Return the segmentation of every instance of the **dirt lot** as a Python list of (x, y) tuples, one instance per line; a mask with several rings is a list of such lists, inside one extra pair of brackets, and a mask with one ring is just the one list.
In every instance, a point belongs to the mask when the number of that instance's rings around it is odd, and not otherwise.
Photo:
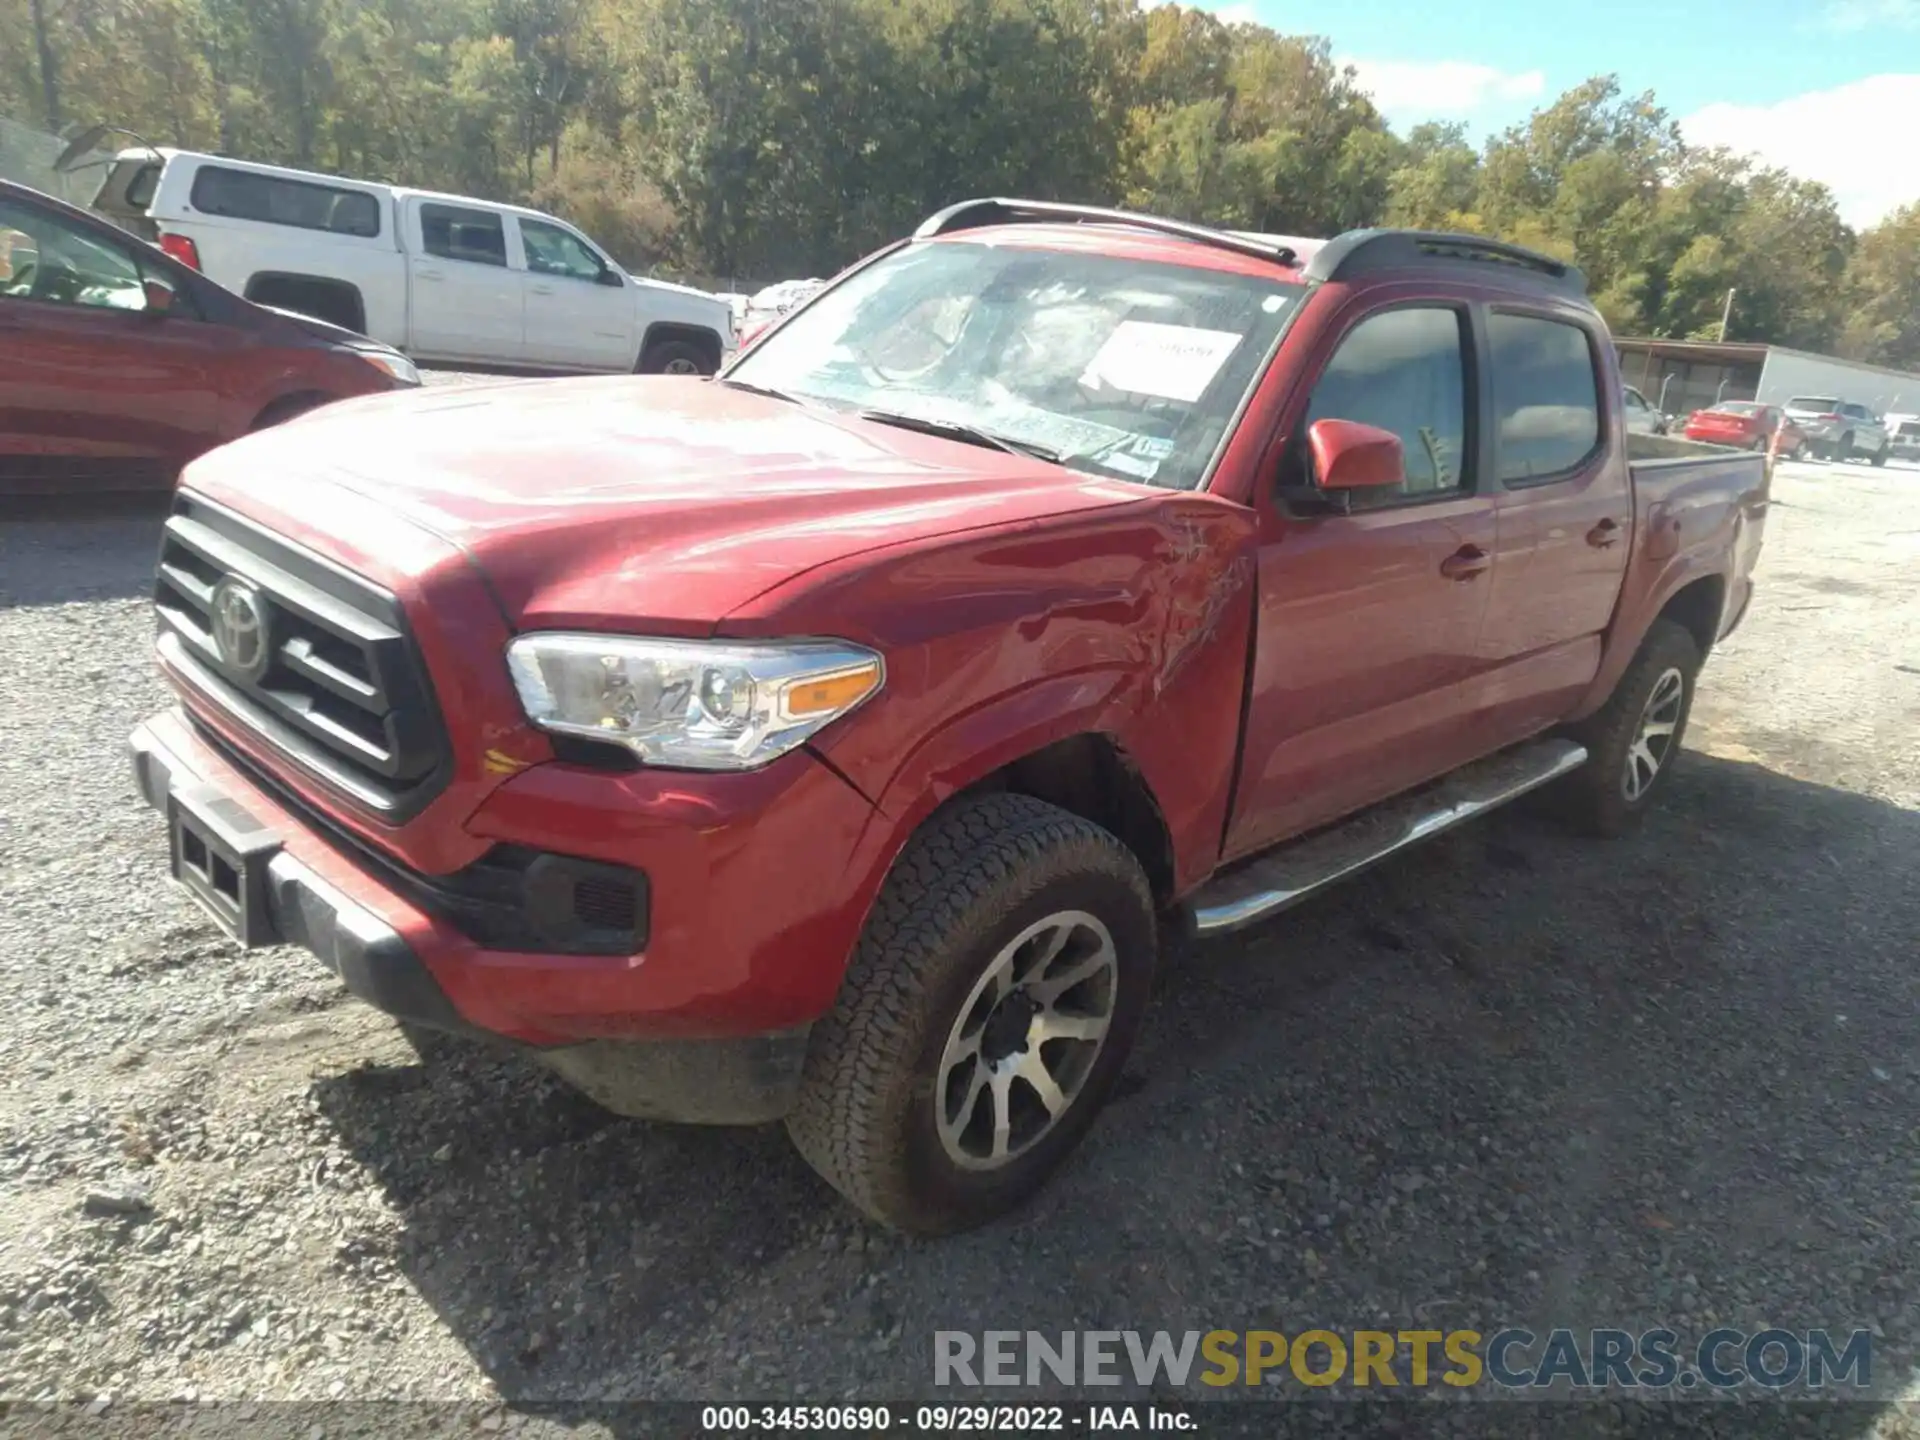
[[(0, 1397), (454, 1397), (482, 1401), (925, 1395), (935, 1329), (1472, 1326), (1871, 1327), (1878, 1387), (1900, 1389), (1920, 1346), (1920, 1092), (1920, 470), (1787, 466), (1778, 481), (1757, 609), (1708, 667), (1683, 770), (1645, 832), (1612, 845), (1579, 841), (1532, 812), (1504, 812), (1236, 941), (1198, 947), (1169, 972), (1125, 1090), (1067, 1174), (1016, 1220), (951, 1242), (906, 1244), (856, 1222), (777, 1132), (675, 1129), (613, 1119), (518, 1058), (451, 1041), (423, 1066), (387, 1020), (353, 1002), (303, 953), (235, 951), (163, 882), (163, 827), (135, 801), (121, 752), (129, 726), (164, 702), (147, 656), (146, 590), (158, 515), (0, 519), (0, 1233)], [(1852, 1412), (1839, 1434), (1909, 1433), (1893, 1415)]]

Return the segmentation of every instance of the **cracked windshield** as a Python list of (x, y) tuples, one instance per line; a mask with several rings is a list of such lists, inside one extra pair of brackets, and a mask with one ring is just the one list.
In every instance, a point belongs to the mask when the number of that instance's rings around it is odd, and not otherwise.
[(942, 241), (902, 250), (849, 279), (752, 350), (731, 375), (745, 384), (919, 428), (965, 428), (979, 443), (1019, 450), (1080, 470), (1184, 489), (1198, 485), (1249, 386), (1304, 290), (1299, 285), (1192, 266)]

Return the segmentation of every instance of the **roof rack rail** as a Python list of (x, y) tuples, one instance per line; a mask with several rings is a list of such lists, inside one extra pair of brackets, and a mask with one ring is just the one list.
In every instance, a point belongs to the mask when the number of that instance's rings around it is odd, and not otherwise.
[(914, 239), (925, 239), (983, 226), (1028, 223), (1082, 223), (1118, 225), (1170, 235), (1289, 266), (1296, 262), (1296, 252), (1287, 245), (1180, 221), (1120, 210), (1056, 202), (1032, 201), (996, 197), (970, 200), (947, 207), (927, 219), (914, 231)]
[(1466, 234), (1392, 229), (1362, 229), (1342, 234), (1316, 250), (1305, 267), (1306, 279), (1324, 281), (1350, 279), (1357, 275), (1393, 269), (1419, 269), (1437, 262), (1462, 261), (1500, 264), (1532, 272), (1562, 287), (1584, 295), (1586, 288), (1585, 274), (1576, 266), (1541, 253), (1501, 241)]

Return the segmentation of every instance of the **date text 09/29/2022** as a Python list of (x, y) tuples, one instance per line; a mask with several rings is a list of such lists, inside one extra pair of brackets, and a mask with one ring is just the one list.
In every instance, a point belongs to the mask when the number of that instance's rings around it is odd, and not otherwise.
[(847, 1432), (867, 1435), (891, 1430), (938, 1435), (986, 1433), (1016, 1434), (1117, 1431), (1193, 1432), (1199, 1429), (1195, 1418), (1185, 1410), (1145, 1404), (1060, 1405), (1056, 1404), (1010, 1405), (934, 1404), (895, 1408), (883, 1405), (808, 1406), (804, 1405), (723, 1405), (702, 1407), (701, 1424), (703, 1431), (725, 1434), (765, 1432)]

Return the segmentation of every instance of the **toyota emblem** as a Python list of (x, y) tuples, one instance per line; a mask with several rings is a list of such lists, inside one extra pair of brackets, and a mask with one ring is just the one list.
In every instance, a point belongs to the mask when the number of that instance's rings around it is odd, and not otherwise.
[(213, 591), (210, 621), (213, 641), (221, 660), (232, 670), (249, 680), (258, 680), (267, 668), (271, 656), (268, 613), (257, 590), (248, 581), (232, 576), (220, 581)]

